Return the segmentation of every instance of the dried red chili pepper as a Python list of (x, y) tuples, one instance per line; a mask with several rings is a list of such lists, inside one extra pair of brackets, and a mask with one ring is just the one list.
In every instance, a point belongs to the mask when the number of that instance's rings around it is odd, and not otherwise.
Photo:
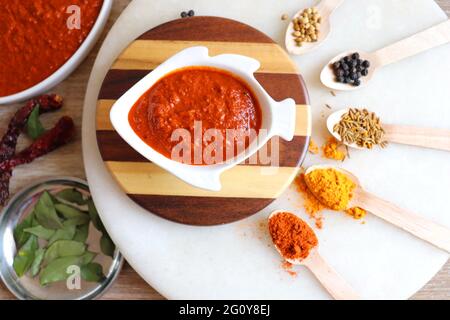
[(14, 155), (18, 137), (25, 126), (29, 116), (35, 107), (39, 105), (39, 110), (41, 114), (47, 112), (61, 109), (63, 100), (61, 96), (53, 94), (51, 95), (43, 95), (28, 101), (26, 105), (18, 110), (13, 117), (10, 122), (7, 130), (0, 142), (0, 162), (8, 159)]
[(35, 159), (42, 156), (67, 143), (75, 136), (75, 127), (73, 121), (70, 117), (64, 116), (57, 123), (53, 128), (45, 133), (37, 139), (28, 147), (11, 158), (0, 163), (0, 171), (8, 171), (19, 165), (32, 162)]
[[(61, 96), (54, 94), (49, 95), (42, 95), (36, 98), (29, 100), (26, 105), (18, 110), (10, 121), (6, 132), (0, 141), (0, 162), (4, 161), (11, 158), (15, 152), (18, 137), (25, 126), (29, 116), (35, 107), (39, 105), (39, 110), (41, 114), (51, 111), (57, 110), (62, 107), (63, 100)], [(8, 170), (4, 171), (0, 171), (0, 204), (3, 204), (9, 196), (9, 181), (12, 174), (12, 170)]]

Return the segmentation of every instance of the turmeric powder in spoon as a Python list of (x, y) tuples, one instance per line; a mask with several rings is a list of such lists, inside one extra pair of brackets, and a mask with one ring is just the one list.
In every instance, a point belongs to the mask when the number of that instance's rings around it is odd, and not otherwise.
[(333, 169), (328, 168), (326, 169), (317, 169), (310, 172), (305, 175), (305, 180), (308, 187), (315, 197), (322, 203), (331, 209), (338, 211), (343, 211), (347, 209), (350, 201), (353, 196), (353, 192), (356, 187), (356, 185), (348, 176), (343, 173)]

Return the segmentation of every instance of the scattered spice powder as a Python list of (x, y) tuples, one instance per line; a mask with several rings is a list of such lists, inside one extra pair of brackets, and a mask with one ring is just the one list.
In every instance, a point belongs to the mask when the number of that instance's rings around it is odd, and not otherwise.
[(344, 145), (333, 137), (330, 137), (324, 145), (322, 146), (323, 156), (328, 159), (340, 161), (344, 161), (346, 157), (346, 152), (342, 151)]
[(311, 219), (315, 220), (315, 224), (317, 228), (322, 229), (323, 225), (323, 217), (321, 213), (327, 207), (320, 202), (311, 192), (308, 187), (305, 180), (305, 174), (301, 172), (296, 178), (294, 182), (298, 190), (302, 195), (304, 199), (304, 203), (303, 205), (306, 212), (310, 217)]
[(319, 152), (319, 148), (315, 142), (314, 142), (312, 138), (311, 137), (309, 144), (308, 151), (312, 154), (318, 154)]
[(351, 208), (345, 211), (348, 215), (352, 216), (353, 218), (357, 220), (361, 219), (365, 217), (367, 213), (367, 211), (363, 209), (358, 207), (353, 207), (355, 208)]
[(297, 275), (297, 272), (293, 271), (292, 269), (293, 265), (287, 261), (283, 261), (282, 264), (282, 268), (290, 275), (294, 277), (298, 276)]
[(305, 175), (305, 180), (308, 187), (311, 192), (322, 203), (333, 210), (339, 211), (343, 211), (347, 209), (349, 203), (353, 196), (353, 192), (357, 185), (345, 174), (337, 170), (329, 168), (330, 169), (316, 169)]
[(286, 14), (284, 14), (281, 16), (281, 20), (283, 20), (283, 21), (288, 19), (290, 17)]
[(318, 241), (314, 232), (305, 222), (295, 215), (288, 212), (280, 212), (269, 219), (269, 231), (275, 245), (281, 253), (284, 258), (289, 259), (305, 259), (309, 254), (311, 250), (318, 245)]

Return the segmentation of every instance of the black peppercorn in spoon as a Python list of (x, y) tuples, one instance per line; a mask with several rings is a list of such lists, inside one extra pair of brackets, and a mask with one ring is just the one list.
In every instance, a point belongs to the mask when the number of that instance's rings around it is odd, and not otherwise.
[[(326, 86), (334, 90), (347, 91), (356, 90), (368, 84), (376, 72), (382, 67), (401, 60), (418, 54), (428, 50), (450, 42), (450, 19), (444, 22), (412, 36), (374, 52), (370, 53), (354, 50), (342, 53), (332, 59), (323, 69), (320, 76), (321, 82)], [(339, 75), (335, 74), (336, 67), (334, 64), (344, 58), (348, 57), (344, 68), (351, 68), (352, 59), (351, 55), (358, 51), (359, 60), (368, 62), (365, 69), (367, 70), (366, 75), (357, 79), (348, 78), (352, 74), (344, 75), (344, 79), (338, 79)], [(361, 82), (355, 84), (357, 80)]]

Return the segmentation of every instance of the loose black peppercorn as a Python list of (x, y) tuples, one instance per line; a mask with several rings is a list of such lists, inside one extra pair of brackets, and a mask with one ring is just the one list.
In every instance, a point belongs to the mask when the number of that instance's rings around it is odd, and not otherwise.
[(195, 15), (195, 11), (193, 10), (189, 10), (188, 12), (188, 16), (191, 17), (193, 17)]
[(345, 83), (357, 86), (361, 85), (360, 77), (368, 75), (368, 69), (370, 66), (370, 62), (366, 60), (362, 60), (359, 53), (355, 52), (353, 54), (343, 57), (339, 60), (334, 62), (331, 66), (334, 72), (336, 82)]
[(184, 11), (182, 12), (181, 12), (180, 16), (182, 17), (180, 18), (185, 18), (189, 15)]

